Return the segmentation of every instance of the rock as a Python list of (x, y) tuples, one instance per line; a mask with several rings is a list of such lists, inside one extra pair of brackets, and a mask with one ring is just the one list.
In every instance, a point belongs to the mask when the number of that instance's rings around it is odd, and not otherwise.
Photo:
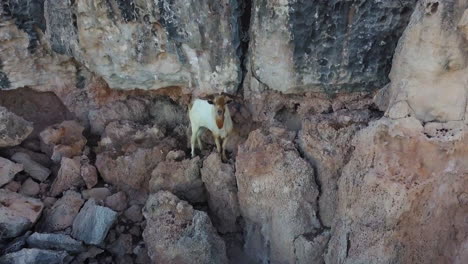
[(10, 242), (6, 245), (1, 248), (0, 252), (0, 256), (2, 256), (6, 254), (16, 252), (20, 250), (25, 247), (27, 238), (31, 235), (32, 232), (31, 231), (27, 231), (24, 235), (21, 236), (16, 238)]
[(171, 161), (182, 161), (185, 157), (185, 152), (181, 150), (173, 150), (169, 152), (166, 157), (166, 160)]
[(327, 248), (328, 242), (330, 238), (330, 232), (327, 230), (320, 234), (309, 234), (300, 236), (294, 240), (295, 254), (297, 259), (296, 263), (301, 264), (315, 263), (320, 264), (325, 264), (324, 260), (323, 255)]
[(304, 155), (313, 165), (316, 171), (317, 179), (321, 187), (321, 194), (319, 198), (319, 213), (322, 224), (328, 227), (331, 227), (335, 214), (337, 204), (338, 186), (338, 180), (341, 174), (342, 169), (348, 161), (352, 153), (352, 147), (349, 143), (352, 139), (356, 132), (360, 130), (369, 120), (369, 114), (365, 111), (358, 110), (356, 111), (340, 111), (330, 115), (320, 115), (311, 117), (302, 121), (302, 130), (299, 132), (297, 142), (300, 149)]
[(1, 257), (0, 258), (0, 263), (9, 264), (61, 264), (65, 262), (65, 258), (69, 255), (63, 251), (56, 251), (39, 249), (31, 248), (33, 249), (25, 248), (20, 251), (12, 253), (7, 254)]
[[(357, 134), (352, 143), (355, 149), (349, 162), (344, 168), (339, 183), (338, 207), (326, 258), (326, 263), (463, 263), (462, 259), (468, 230), (468, 224), (465, 220), (468, 206), (461, 198), (468, 188), (467, 174), (468, 142), (466, 124), (461, 136), (432, 138), (424, 133), (424, 128), (419, 120), (413, 117), (394, 120), (384, 118), (372, 123)], [(445, 127), (448, 134), (456, 131), (450, 131), (451, 123)], [(444, 126), (442, 122), (440, 128)]]
[(147, 246), (149, 255), (153, 263), (227, 263), (224, 241), (218, 236), (206, 213), (195, 210), (186, 202), (179, 199), (174, 195), (166, 191), (161, 191), (157, 193), (150, 195), (143, 211), (143, 214), (147, 222), (146, 227), (143, 233), (143, 238)]
[(82, 242), (76, 240), (67, 235), (57, 234), (33, 233), (27, 240), (29, 247), (34, 248), (56, 250), (62, 251), (67, 251), (71, 253), (76, 253), (83, 252), (86, 250), (82, 243)]
[[(93, 259), (100, 254), (104, 252), (104, 250), (97, 247), (91, 246), (90, 246), (86, 249), (88, 250), (77, 255), (76, 259), (77, 263), (81, 263), (85, 262), (85, 260), (89, 259)], [(89, 263), (91, 263), (90, 261)]]
[(98, 206), (93, 199), (89, 199), (85, 204), (76, 217), (73, 223), (73, 227), (72, 236), (77, 239), (81, 240), (87, 244), (98, 245), (102, 244), (111, 226), (113, 225), (117, 218), (117, 213), (108, 208), (102, 206)]
[(64, 230), (72, 225), (75, 218), (84, 202), (80, 194), (74, 191), (66, 191), (63, 195), (51, 208), (46, 210), (45, 214), (44, 219), (41, 223), (40, 227), (40, 231), (45, 232), (52, 232)]
[(57, 199), (58, 198), (52, 197), (46, 197), (44, 198), (43, 199), (44, 207), (46, 208), (50, 208), (56, 203)]
[(38, 152), (35, 152), (21, 146), (14, 146), (16, 147), (12, 147), (5, 149), (0, 150), (0, 154), (11, 159), (11, 157), (17, 153), (22, 153), (28, 155), (27, 159), (29, 160), (29, 159), (41, 165), (46, 168), (50, 168), (53, 164), (49, 157), (46, 154)]
[(98, 182), (98, 178), (97, 171), (96, 167), (88, 163), (86, 163), (81, 165), (81, 171), (80, 171), (82, 179), (83, 179), (85, 183), (87, 188), (90, 189), (94, 187)]
[(114, 194), (110, 196), (106, 197), (105, 201), (105, 205), (110, 208), (116, 211), (120, 211), (118, 212), (125, 210), (127, 207), (127, 197), (125, 193), (121, 191), (119, 192)]
[(143, 220), (143, 216), (141, 210), (142, 210), (141, 206), (137, 205), (131, 205), (124, 213), (125, 217), (131, 221), (135, 223), (141, 222)]
[(60, 171), (59, 169), (57, 176), (51, 186), (50, 193), (51, 196), (56, 196), (69, 189), (73, 187), (80, 187), (85, 185), (80, 173), (81, 169), (80, 160), (78, 156), (72, 159), (65, 157), (61, 159)]
[(294, 253), (294, 239), (303, 234), (310, 233), (321, 227), (316, 215), (317, 207), (317, 197), (319, 193), (315, 182), (313, 169), (305, 160), (301, 158), (293, 143), (294, 134), (283, 129), (271, 127), (269, 131), (256, 130), (252, 132), (246, 142), (240, 146), (236, 162), (236, 174), (238, 189), (238, 196), (241, 213), (246, 223), (245, 232), (245, 245), (246, 253), (256, 262), (293, 263), (296, 257)]
[(237, 224), (238, 217), (240, 217), (239, 203), (237, 197), (237, 185), (233, 167), (231, 165), (222, 163), (221, 159), (218, 153), (211, 153), (206, 159), (201, 170), (201, 175), (208, 194), (208, 204), (211, 217), (215, 226), (220, 233), (231, 233), (239, 231)]
[(10, 182), (4, 186), (4, 189), (6, 189), (12, 192), (18, 192), (21, 187), (21, 184), (19, 182), (15, 181), (12, 181)]
[(136, 257), (135, 262), (138, 264), (144, 264), (151, 263), (151, 260), (148, 255), (147, 250), (144, 243), (137, 245), (133, 250), (133, 254), (137, 256)]
[(201, 163), (199, 157), (189, 160), (184, 160), (180, 162), (172, 161), (161, 161), (151, 174), (151, 178), (149, 186), (151, 192), (157, 192), (161, 190), (166, 190), (175, 194), (175, 195), (192, 203), (202, 202), (206, 200), (205, 193), (202, 180), (201, 181), (200, 170)]
[(2, 231), (0, 234), (0, 239), (10, 238), (15, 237), (21, 234), (36, 223), (41, 214), (44, 206), (40, 200), (24, 196), (20, 194), (11, 192), (4, 189), (0, 189), (0, 204), (2, 205), (0, 208), (0, 224)]
[(34, 161), (31, 158), (28, 154), (19, 152), (14, 154), (11, 158), (13, 160), (23, 165), (24, 169), (25, 173), (26, 172), (32, 177), (37, 180), (42, 182), (46, 180), (52, 172), (49, 169)]
[[(387, 113), (390, 118), (402, 118), (406, 112), (424, 122), (434, 121), (441, 122), (461, 120), (465, 119), (466, 113), (466, 83), (468, 79), (468, 61), (464, 48), (467, 38), (463, 33), (465, 20), (463, 15), (468, 6), (465, 1), (436, 1), (424, 0), (417, 6), (410, 22), (399, 42), (394, 57), (391, 71), (389, 76), (391, 80), (389, 91), (390, 105)], [(432, 34), (438, 30), (442, 34)], [(422, 39), (424, 44), (420, 45)]]
[(9, 111), (4, 107), (0, 105), (0, 148), (3, 148), (18, 145), (30, 135), (33, 130), (32, 123), (29, 122)]
[(40, 133), (41, 144), (41, 148), (43, 152), (51, 156), (52, 160), (57, 163), (61, 161), (62, 157), (71, 158), (80, 155), (87, 141), (85, 137), (82, 135), (84, 127), (75, 121), (64, 121), (64, 122), (50, 126)]
[(132, 252), (132, 236), (129, 234), (121, 234), (117, 240), (115, 241), (110, 245), (109, 245), (108, 249), (112, 254), (118, 258), (122, 257), (126, 254), (131, 254)]
[(28, 196), (34, 196), (38, 195), (40, 191), (40, 185), (30, 178), (28, 178), (22, 185), (20, 190), (20, 194), (21, 193)]
[(95, 188), (87, 190), (85, 190), (82, 192), (84, 200), (85, 198), (86, 200), (91, 198), (96, 200), (97, 201), (104, 201), (107, 197), (111, 195), (111, 193), (109, 189), (104, 187), (98, 187), (100, 188)]
[(14, 177), (17, 173), (23, 170), (23, 165), (15, 163), (7, 159), (0, 157), (0, 187), (10, 182)]

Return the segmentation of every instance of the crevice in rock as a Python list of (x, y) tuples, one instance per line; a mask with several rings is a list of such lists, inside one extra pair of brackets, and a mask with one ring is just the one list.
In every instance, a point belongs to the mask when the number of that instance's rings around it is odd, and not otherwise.
[(241, 73), (240, 81), (237, 88), (237, 94), (243, 94), (243, 84), (248, 71), (247, 66), (247, 61), (249, 48), (250, 36), (251, 13), (252, 11), (252, 0), (239, 0), (240, 10), (240, 15), (238, 20), (239, 36), (240, 43), (238, 49), (238, 54), (240, 66), (240, 75)]

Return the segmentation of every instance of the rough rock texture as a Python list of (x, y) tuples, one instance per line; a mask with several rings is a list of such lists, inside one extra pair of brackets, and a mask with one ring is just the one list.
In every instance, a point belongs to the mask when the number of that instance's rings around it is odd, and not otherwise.
[(65, 259), (68, 255), (65, 251), (56, 251), (40, 249), (33, 248), (29, 249), (28, 247), (17, 252), (12, 253), (4, 255), (5, 256), (0, 257), (0, 263), (5, 264), (60, 264), (64, 263)]
[(62, 197), (53, 204), (53, 206), (45, 211), (45, 215), (41, 223), (40, 227), (40, 231), (45, 232), (50, 232), (63, 230), (72, 225), (75, 218), (84, 202), (80, 194), (74, 191), (66, 191)]
[[(434, 121), (441, 122), (461, 120), (467, 120), (468, 83), (468, 58), (466, 52), (466, 46), (468, 41), (466, 11), (468, 7), (468, 2), (464, 0), (448, 1), (441, 1), (425, 0), (420, 2), (412, 17), (411, 21), (404, 33), (398, 45), (393, 62), (392, 69), (390, 74), (391, 84), (389, 88), (390, 100), (386, 115), (392, 118), (402, 118), (411, 115), (425, 122)], [(435, 35), (434, 32), (441, 32)]]
[(15, 163), (7, 159), (0, 157), (0, 187), (10, 182), (14, 177), (17, 173), (23, 170), (23, 166), (24, 165)]
[(316, 2), (304, 0), (292, 1), (277, 1), (257, 0), (252, 3), (252, 15), (249, 49), (249, 69), (258, 81), (264, 84), (270, 89), (287, 93), (293, 93), (311, 91), (323, 91), (328, 92), (369, 90), (379, 88), (388, 81), (387, 77), (391, 60), (399, 37), (407, 24), (416, 0), (388, 1), (369, 1), (365, 2), (338, 0)]
[(328, 263), (462, 263), (467, 260), (466, 240), (468, 229), (466, 218), (467, 206), (466, 191), (468, 187), (468, 165), (467, 130), (442, 129), (447, 126), (440, 122), (441, 134), (433, 136), (426, 134), (426, 128), (416, 119), (411, 117), (397, 120), (383, 119), (373, 123), (367, 128), (361, 131), (352, 143), (356, 148), (350, 161), (346, 166), (339, 181), (339, 196), (338, 215), (332, 228), (332, 236), (327, 256)]
[(85, 184), (81, 176), (80, 172), (81, 166), (79, 156), (72, 159), (64, 157), (61, 160), (60, 170), (58, 172), (57, 176), (51, 186), (50, 193), (51, 196), (56, 196), (65, 191), (73, 187), (77, 187), (84, 186)]
[(84, 127), (75, 121), (66, 121), (49, 127), (40, 133), (41, 144), (41, 148), (43, 152), (49, 154), (54, 162), (60, 162), (62, 157), (71, 158), (75, 156), (80, 155), (87, 141), (82, 134), (84, 129)]
[(37, 180), (42, 182), (46, 180), (52, 172), (47, 168), (33, 160), (27, 153), (17, 152), (10, 158), (13, 160), (23, 165), (24, 171), (28, 173), (31, 177)]
[(305, 119), (302, 123), (302, 128), (299, 133), (297, 141), (300, 149), (309, 162), (314, 166), (317, 176), (317, 180), (320, 185), (319, 210), (320, 219), (323, 225), (330, 227), (334, 218), (335, 211), (337, 203), (338, 189), (337, 183), (341, 174), (341, 170), (348, 161), (353, 150), (351, 145), (349, 144), (355, 133), (365, 126), (369, 120), (370, 116), (369, 111), (359, 110), (354, 111), (339, 111), (332, 114), (315, 116)]
[(239, 151), (236, 163), (236, 174), (238, 189), (238, 195), (241, 212), (246, 224), (245, 244), (244, 248), (247, 253), (258, 262), (285, 263), (293, 263), (296, 258), (294, 251), (294, 239), (303, 234), (309, 233), (321, 227), (316, 215), (318, 190), (314, 180), (314, 173), (312, 168), (305, 160), (301, 158), (293, 143), (294, 134), (278, 128), (272, 128), (268, 131), (255, 130), (251, 133), (247, 141), (239, 147)]
[(201, 174), (207, 193), (210, 216), (219, 233), (229, 233), (239, 231), (239, 227), (237, 221), (240, 216), (239, 202), (237, 196), (237, 190), (236, 179), (232, 165), (222, 163), (219, 153), (213, 153), (207, 157), (203, 164), (203, 168), (201, 170)]
[(98, 178), (97, 171), (96, 167), (90, 164), (89, 165), (89, 161), (86, 161), (83, 165), (83, 162), (80, 168), (80, 172), (81, 176), (85, 183), (87, 188), (90, 189), (94, 187), (98, 182)]
[(201, 162), (199, 157), (189, 160), (184, 160), (179, 162), (173, 161), (166, 161), (159, 163), (157, 167), (153, 170), (150, 182), (149, 183), (151, 192), (157, 192), (161, 190), (169, 191), (178, 197), (193, 203), (206, 201), (206, 197), (204, 188), (200, 173)]
[(43, 204), (40, 200), (24, 196), (20, 194), (14, 193), (4, 189), (0, 189), (0, 239), (17, 237), (33, 225), (37, 221), (41, 214), (43, 209)]
[(122, 211), (126, 209), (127, 207), (127, 197), (125, 193), (121, 191), (121, 192), (116, 193), (105, 198), (105, 205), (110, 208), (116, 211)]
[[(4, 107), (0, 106), (0, 148), (18, 145), (25, 139), (28, 137), (33, 130), (32, 124), (19, 116), (9, 111)], [(0, 79), (1, 77), (1, 70), (0, 72)]]
[(85, 247), (82, 244), (82, 242), (76, 240), (67, 235), (59, 234), (33, 233), (27, 240), (29, 247), (43, 249), (58, 250), (62, 250), (67, 251), (73, 253), (77, 253), (85, 251)]
[(93, 199), (89, 199), (85, 204), (76, 217), (73, 223), (73, 227), (72, 236), (86, 243), (86, 244), (99, 245), (103, 242), (109, 230), (116, 220), (117, 218), (117, 213), (108, 208), (102, 206), (98, 206)]
[(300, 236), (294, 240), (294, 243), (296, 258), (297, 261), (294, 263), (301, 264), (309, 264), (307, 263), (321, 264), (325, 263), (324, 260), (323, 255), (327, 248), (330, 237), (330, 231), (326, 230), (319, 234), (313, 233)]
[(161, 191), (157, 193), (150, 195), (143, 211), (147, 224), (143, 234), (144, 240), (148, 248), (149, 255), (154, 263), (227, 263), (224, 241), (218, 236), (209, 218), (206, 213), (196, 210), (186, 202), (179, 199), (174, 195), (166, 191)]
[(40, 187), (39, 184), (30, 178), (27, 179), (27, 180), (23, 182), (22, 187), (21, 185), (20, 193), (25, 195), (28, 196), (34, 196), (38, 195), (40, 191)]

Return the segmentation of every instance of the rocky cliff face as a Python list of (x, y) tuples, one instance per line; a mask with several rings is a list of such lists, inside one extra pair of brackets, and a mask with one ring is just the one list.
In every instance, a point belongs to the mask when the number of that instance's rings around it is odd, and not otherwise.
[[(468, 0), (315, 1), (213, 0), (192, 1), (148, 0), (0, 0), (0, 263), (421, 263), (468, 263), (468, 120)], [(191, 160), (187, 142), (190, 124), (186, 113), (191, 97), (226, 91), (241, 98), (229, 106), (236, 130), (229, 143), (230, 161), (222, 163), (209, 132), (203, 134), (205, 149)]]

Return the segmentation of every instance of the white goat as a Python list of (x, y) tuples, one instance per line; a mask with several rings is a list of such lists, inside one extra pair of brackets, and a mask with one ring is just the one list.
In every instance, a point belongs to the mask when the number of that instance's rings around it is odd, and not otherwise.
[[(223, 161), (227, 161), (225, 150), (226, 144), (229, 136), (233, 129), (233, 125), (230, 113), (227, 105), (233, 100), (226, 95), (222, 94), (203, 98), (197, 98), (192, 101), (189, 111), (189, 116), (191, 124), (192, 133), (191, 138), (191, 151), (192, 159), (195, 155), (195, 143), (197, 143), (200, 150), (203, 148), (200, 138), (200, 128), (204, 127), (210, 130), (214, 137), (217, 149), (217, 150), (222, 156)], [(221, 146), (220, 138), (223, 141)]]

